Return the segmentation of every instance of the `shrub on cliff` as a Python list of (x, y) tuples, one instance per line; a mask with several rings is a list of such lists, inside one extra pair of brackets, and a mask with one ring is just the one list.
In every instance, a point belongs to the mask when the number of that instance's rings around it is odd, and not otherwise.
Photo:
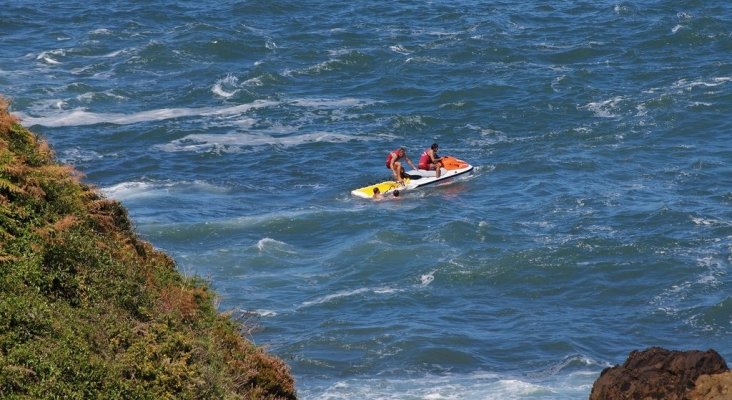
[(294, 382), (286, 365), (242, 338), (238, 324), (217, 312), (214, 305), (214, 295), (200, 279), (181, 277), (172, 259), (136, 236), (126, 211), (118, 202), (104, 198), (98, 191), (80, 181), (80, 175), (70, 167), (57, 163), (48, 144), (23, 127), (8, 112), (8, 102), (0, 97), (0, 398), (40, 398), (201, 399), (222, 398), (295, 399)]

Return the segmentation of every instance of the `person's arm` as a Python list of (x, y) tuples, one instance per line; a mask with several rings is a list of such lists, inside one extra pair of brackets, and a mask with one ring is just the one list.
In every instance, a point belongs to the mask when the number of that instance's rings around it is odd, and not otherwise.
[(410, 158), (405, 155), (405, 158), (410, 166), (413, 168), (411, 169), (417, 169), (413, 163)]
[(439, 162), (440, 158), (439, 158), (434, 150), (430, 150), (428, 154), (429, 154), (430, 158), (432, 163), (435, 164), (438, 162)]

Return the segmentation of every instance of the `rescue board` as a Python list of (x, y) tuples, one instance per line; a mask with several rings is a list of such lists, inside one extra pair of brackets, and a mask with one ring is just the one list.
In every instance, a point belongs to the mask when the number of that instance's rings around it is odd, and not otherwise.
[(468, 173), (473, 170), (473, 166), (466, 162), (450, 156), (442, 157), (443, 167), (439, 178), (436, 177), (436, 171), (420, 170), (414, 170), (406, 171), (407, 177), (403, 178), (403, 184), (392, 180), (386, 181), (356, 189), (351, 191), (352, 195), (367, 199), (373, 198), (374, 192), (374, 188), (378, 188), (382, 196), (387, 196), (392, 195), (395, 190), (406, 191), (417, 189), (428, 185), (446, 181), (460, 175)]

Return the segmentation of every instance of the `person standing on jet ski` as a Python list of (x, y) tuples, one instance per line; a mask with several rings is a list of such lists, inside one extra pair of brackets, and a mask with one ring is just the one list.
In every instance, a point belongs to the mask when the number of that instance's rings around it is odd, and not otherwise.
[(407, 155), (404, 146), (389, 153), (386, 159), (386, 167), (392, 171), (396, 181), (400, 183), (404, 183), (402, 179), (405, 175), (404, 169), (400, 160), (403, 159), (414, 169), (417, 169)]

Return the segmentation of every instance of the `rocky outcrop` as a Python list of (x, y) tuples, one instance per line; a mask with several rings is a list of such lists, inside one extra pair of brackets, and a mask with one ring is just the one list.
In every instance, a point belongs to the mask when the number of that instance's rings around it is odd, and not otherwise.
[(696, 381), (695, 388), (690, 392), (689, 397), (690, 400), (728, 400), (732, 399), (732, 372), (724, 372), (726, 373), (711, 375), (701, 375)]
[[(653, 399), (664, 400), (694, 400), (701, 399), (708, 400), (729, 399), (731, 377), (725, 361), (715, 350), (699, 351), (672, 351), (657, 347), (653, 347), (643, 351), (632, 351), (624, 364), (603, 370), (600, 376), (594, 383), (589, 400), (649, 400)], [(727, 398), (722, 394), (727, 392)]]

